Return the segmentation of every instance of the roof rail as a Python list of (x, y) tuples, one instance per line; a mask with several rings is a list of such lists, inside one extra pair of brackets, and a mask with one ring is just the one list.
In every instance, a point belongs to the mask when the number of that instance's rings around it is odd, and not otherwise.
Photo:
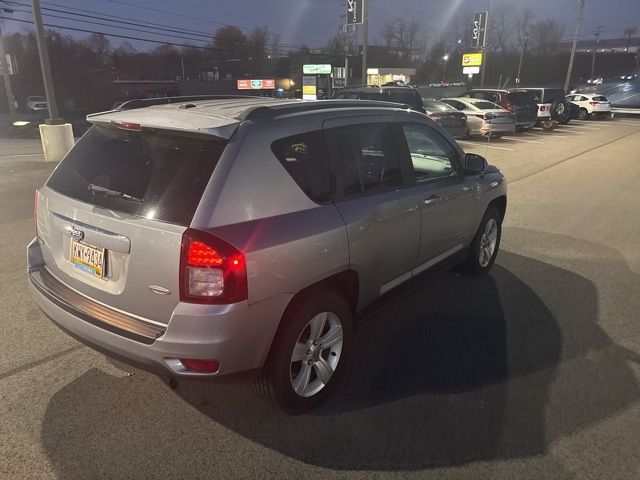
[(364, 107), (375, 108), (390, 108), (411, 109), (410, 105), (383, 101), (365, 100), (326, 100), (310, 102), (300, 102), (285, 104), (258, 106), (248, 109), (236, 118), (240, 120), (251, 120), (272, 119), (284, 115), (310, 111), (314, 111), (338, 108), (360, 108)]
[(223, 100), (241, 98), (260, 98), (260, 97), (245, 95), (197, 95), (193, 96), (184, 96), (166, 97), (146, 99), (137, 99), (126, 101), (115, 110), (121, 111), (147, 107), (151, 106), (204, 100)]

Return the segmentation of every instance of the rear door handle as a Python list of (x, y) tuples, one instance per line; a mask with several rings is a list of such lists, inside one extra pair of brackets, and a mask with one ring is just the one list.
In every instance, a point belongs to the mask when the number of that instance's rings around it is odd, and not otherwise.
[(436, 203), (441, 200), (441, 197), (435, 194), (423, 200), (423, 204), (427, 206), (432, 205)]

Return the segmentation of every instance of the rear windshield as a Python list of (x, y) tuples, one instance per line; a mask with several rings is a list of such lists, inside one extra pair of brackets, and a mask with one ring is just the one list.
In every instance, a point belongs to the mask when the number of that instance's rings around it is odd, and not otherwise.
[(472, 103), (473, 105), (474, 106), (482, 110), (487, 110), (497, 109), (501, 108), (497, 105), (491, 102), (485, 101), (477, 101)]
[[(159, 130), (136, 132), (120, 130), (112, 127), (93, 126), (80, 140), (56, 169), (46, 185), (62, 194), (86, 203), (129, 214), (187, 226), (191, 221), (206, 185), (225, 146), (225, 140), (195, 134), (189, 135)], [(90, 184), (135, 197), (141, 201), (129, 200), (89, 190)]]
[(456, 111), (456, 109), (449, 105), (441, 101), (427, 100), (423, 99), (423, 103), (426, 110), (431, 111), (438, 111), (443, 112)]
[(593, 99), (593, 101), (608, 101), (606, 97), (604, 96), (594, 96)]
[(385, 91), (385, 96), (390, 102), (406, 104), (414, 108), (422, 108), (422, 100), (418, 92), (414, 91), (403, 91)]
[(509, 102), (515, 105), (528, 105), (536, 103), (535, 99), (536, 95), (532, 92), (510, 92), (508, 95)]

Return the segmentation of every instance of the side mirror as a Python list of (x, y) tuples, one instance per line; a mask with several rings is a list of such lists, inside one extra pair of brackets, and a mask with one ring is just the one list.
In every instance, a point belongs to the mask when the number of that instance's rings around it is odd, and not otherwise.
[(467, 173), (472, 175), (477, 174), (483, 174), (486, 170), (488, 166), (487, 160), (483, 157), (479, 155), (472, 153), (465, 153), (465, 169)]

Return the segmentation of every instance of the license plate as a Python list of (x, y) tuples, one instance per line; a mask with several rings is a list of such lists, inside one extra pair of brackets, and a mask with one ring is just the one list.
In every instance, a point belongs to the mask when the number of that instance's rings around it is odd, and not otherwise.
[(88, 274), (102, 278), (104, 275), (104, 269), (105, 249), (92, 246), (78, 242), (72, 239), (71, 242), (71, 251), (70, 258), (75, 267)]

